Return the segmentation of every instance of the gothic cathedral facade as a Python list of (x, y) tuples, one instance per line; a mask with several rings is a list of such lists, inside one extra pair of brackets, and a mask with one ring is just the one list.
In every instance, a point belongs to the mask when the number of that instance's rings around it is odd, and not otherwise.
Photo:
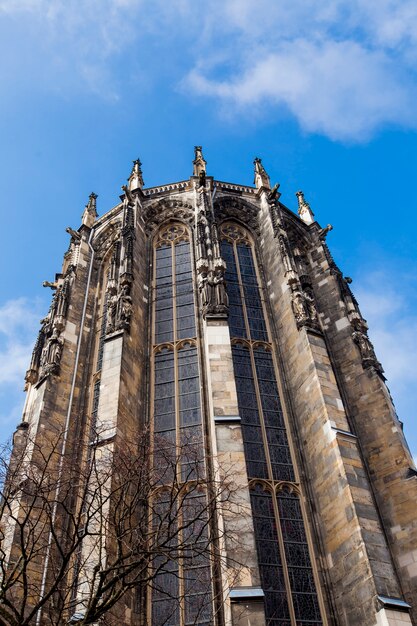
[[(298, 215), (281, 203), (278, 185), (272, 186), (260, 159), (255, 159), (254, 187), (222, 182), (208, 175), (201, 147), (196, 147), (191, 178), (149, 189), (144, 186), (140, 161), (136, 161), (118, 204), (101, 217), (96, 214), (96, 194), (91, 194), (78, 230), (67, 229), (71, 239), (61, 272), (49, 286), (54, 290), (51, 309), (43, 321), (26, 378), (27, 396), (23, 419), (14, 436), (14, 450), (26, 449), (29, 465), (36, 446), (53, 432), (59, 434), (56, 493), (63, 487), (63, 472), (90, 462), (91, 452), (85, 455), (80, 450), (98, 450), (109, 466), (147, 432), (146, 461), (158, 469), (158, 484), (151, 487), (159, 499), (153, 515), (171, 504), (174, 482), (176, 498), (184, 487), (194, 508), (176, 503), (171, 523), (182, 524), (181, 539), (173, 535), (166, 543), (178, 551), (153, 560), (154, 576), (143, 575), (123, 593), (94, 621), (85, 621), (88, 580), (102, 565), (108, 546), (100, 553), (84, 538), (68, 561), (75, 562), (87, 551), (90, 555), (61, 582), (71, 588), (71, 604), (59, 623), (95, 623), (150, 626), (403, 626), (417, 624), (417, 480), (415, 468), (361, 312), (349, 284), (333, 259), (325, 240), (332, 226), (320, 228), (302, 192), (298, 192)], [(45, 594), (53, 560), (47, 544), (36, 565), (40, 595)], [(3, 543), (4, 563), (16, 563), (16, 529), (11, 521)], [(32, 624), (48, 624), (54, 593), (33, 616)], [(54, 509), (56, 524), (62, 528), (72, 507)], [(185, 458), (177, 465), (166, 451), (166, 441)], [(101, 519), (97, 532), (106, 535), (109, 524)], [(72, 506), (81, 498), (73, 480)], [(191, 509), (197, 518), (185, 524)], [(188, 529), (189, 541), (178, 548)], [(147, 509), (148, 501), (136, 504)]]

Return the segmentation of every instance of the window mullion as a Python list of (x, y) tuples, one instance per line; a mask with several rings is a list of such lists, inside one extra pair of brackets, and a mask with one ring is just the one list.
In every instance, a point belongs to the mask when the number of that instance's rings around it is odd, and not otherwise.
[(250, 328), (248, 319), (247, 315), (245, 295), (243, 286), (243, 282), (240, 269), (240, 265), (236, 241), (233, 244), (233, 250), (235, 258), (235, 263), (237, 272), (239, 288), (244, 318), (246, 330), (246, 335), (248, 340), (251, 340)]
[(283, 571), (287, 594), (287, 599), (292, 626), (296, 626), (296, 621), (292, 597), (291, 587), (288, 570), (285, 552), (285, 547), (282, 532), (278, 506), (275, 493), (275, 484), (270, 456), (269, 447), (264, 418), (257, 374), (252, 342), (251, 341), (250, 353), (252, 372), (257, 399), (259, 419), (262, 435), (266, 460), (268, 469), (269, 478), (269, 482), (271, 486), (275, 521)]
[[(179, 375), (178, 364), (178, 347), (177, 324), (177, 304), (176, 300), (177, 290), (176, 261), (176, 253), (174, 241), (171, 245), (172, 256), (171, 258), (172, 264), (172, 299), (173, 329), (174, 351), (174, 374), (175, 396), (175, 417), (176, 439), (176, 479), (178, 485), (182, 479), (181, 473), (182, 469), (181, 464), (181, 443), (180, 410)], [(178, 574), (180, 626), (185, 625), (184, 587), (184, 565), (180, 554), (178, 560)], [(182, 545), (183, 512), (179, 506), (178, 513), (178, 539), (179, 545)]]
[[(276, 499), (272, 467), (262, 405), (259, 386), (253, 349), (253, 342), (251, 338), (250, 327), (247, 313), (245, 296), (239, 258), (237, 251), (237, 243), (234, 241), (234, 252), (242, 304), (242, 308), (244, 316), (247, 336), (250, 343), (250, 356), (252, 373), (257, 400), (259, 418), (259, 422), (261, 427), (262, 436), (269, 477), (269, 483), (271, 487), (276, 528), (286, 589), (289, 612), (292, 626), (296, 626), (296, 620), (292, 597), (291, 587), (285, 551), (285, 547), (282, 532), (278, 506)], [(259, 279), (257, 275), (257, 287), (259, 290)]]
[(278, 540), (281, 557), (281, 561), (283, 569), (283, 573), (286, 586), (288, 605), (292, 626), (297, 626), (295, 612), (293, 603), (291, 585), (286, 557), (284, 540), (282, 532), (281, 523), (275, 487), (274, 483), (272, 483), (273, 488), (272, 495), (274, 513)]

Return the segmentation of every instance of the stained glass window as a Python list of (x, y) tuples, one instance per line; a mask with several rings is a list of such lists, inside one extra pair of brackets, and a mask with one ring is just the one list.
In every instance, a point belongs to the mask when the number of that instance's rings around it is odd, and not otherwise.
[[(191, 250), (188, 230), (181, 224), (172, 224), (158, 233), (155, 248), (154, 300), (153, 417), (152, 421), (154, 442), (153, 463), (160, 483), (164, 485), (168, 494), (173, 481), (177, 485), (195, 485), (196, 478), (204, 481), (205, 465), (200, 386), (199, 358), (197, 344), (194, 289)], [(182, 547), (181, 554), (175, 559), (168, 559), (165, 563), (155, 562), (154, 567), (158, 572), (151, 597), (152, 626), (183, 626), (194, 625), (209, 626), (212, 622), (211, 572), (207, 548), (208, 542), (207, 493), (190, 487), (189, 494), (177, 511), (178, 537)], [(172, 504), (157, 501), (159, 511)]]
[(229, 300), (229, 324), (231, 336), (236, 337), (246, 337), (246, 329), (243, 311), (242, 301), (238, 275), (233, 246), (230, 242), (224, 240), (221, 244), (221, 253), (227, 265), (227, 289)]
[(321, 626), (322, 622), (307, 539), (284, 417), (276, 378), (272, 345), (268, 332), (264, 310), (262, 286), (258, 278), (253, 245), (245, 230), (234, 224), (227, 223), (222, 226), (221, 249), (227, 264), (226, 281), (230, 305), (229, 327), (232, 340), (232, 354), (248, 476), (251, 480), (251, 502), (261, 581), (265, 596), (266, 623), (271, 626)]

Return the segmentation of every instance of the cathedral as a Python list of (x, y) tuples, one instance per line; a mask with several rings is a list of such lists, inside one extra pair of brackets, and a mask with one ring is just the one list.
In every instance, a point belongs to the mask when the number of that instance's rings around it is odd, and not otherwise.
[(27, 396), (22, 420), (16, 430), (0, 524), (1, 573), (0, 624), (106, 624), (122, 626), (417, 626), (417, 474), (363, 316), (348, 279), (337, 266), (326, 242), (332, 226), (320, 227), (302, 191), (297, 191), (298, 214), (281, 203), (278, 183), (273, 186), (260, 158), (254, 160), (254, 186), (220, 181), (209, 174), (201, 147), (196, 146), (191, 177), (156, 187), (145, 187), (140, 160), (136, 160), (117, 205), (98, 217), (94, 192), (90, 196), (77, 229), (68, 227), (69, 242), (61, 272), (43, 286), (52, 288), (51, 308), (43, 320), (26, 376)]

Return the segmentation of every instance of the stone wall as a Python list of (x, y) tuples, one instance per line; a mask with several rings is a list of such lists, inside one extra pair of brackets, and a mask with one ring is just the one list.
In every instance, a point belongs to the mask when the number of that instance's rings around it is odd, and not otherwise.
[[(417, 623), (417, 483), (413, 463), (378, 362), (371, 352), (365, 357), (357, 338), (367, 332), (354, 298), (324, 243), (324, 233), (315, 222), (308, 226), (282, 206), (267, 187), (253, 188), (216, 183), (220, 209), (216, 219), (235, 219), (248, 227), (255, 239), (267, 313), (274, 342), (279, 387), (306, 518), (314, 570), (325, 624), (336, 626), (403, 626)], [(15, 455), (32, 439), (31, 460), (41, 447), (44, 453), (58, 445), (51, 469), (70, 475), (73, 468), (85, 462), (91, 435), (94, 385), (101, 381), (96, 426), (103, 457), (116, 458), (128, 449), (134, 449), (149, 420), (149, 387), (152, 235), (162, 222), (178, 218), (193, 228), (200, 218), (208, 240), (199, 244), (212, 254), (216, 242), (209, 222), (213, 213), (214, 180), (200, 173), (184, 183), (126, 194), (120, 204), (95, 223), (93, 264), (89, 244), (90, 228), (84, 225), (72, 237), (70, 254), (66, 254), (58, 285), (71, 273), (70, 299), (60, 334), (63, 344), (59, 364), (36, 379), (36, 362), (28, 378), (28, 394), (22, 423), (15, 434)], [(223, 556), (214, 576), (220, 597), (218, 626), (264, 626), (265, 620), (250, 501), (227, 318), (202, 308), (200, 339), (207, 460), (214, 480), (230, 481), (232, 492), (228, 501), (219, 504), (216, 516)], [(132, 308), (130, 322), (108, 332), (104, 340), (101, 371), (95, 371), (109, 260), (119, 241), (121, 246), (118, 292), (119, 297), (122, 271), (129, 285)], [(145, 623), (144, 603), (131, 591), (111, 610), (111, 618), (126, 626)], [(317, 310), (319, 322), (297, 319), (294, 303), (294, 284), (307, 280), (311, 290), (310, 306)], [(44, 554), (34, 566), (33, 575), (43, 587), (45, 558)], [(7, 555), (13, 557), (13, 527), (8, 528)], [(258, 159), (258, 173), (264, 184), (270, 185)], [(288, 244), (287, 260), (279, 243), (280, 235)], [(74, 490), (74, 506), (78, 511), (83, 503)], [(65, 533), (65, 519), (59, 518), (56, 526)], [(410, 618), (404, 600), (414, 606)], [(219, 258), (216, 270), (224, 271)], [(89, 572), (80, 572), (86, 582)]]
[[(405, 599), (414, 606), (417, 595), (417, 554), (415, 548), (417, 540), (417, 522), (415, 512), (415, 504), (417, 497), (417, 479), (410, 470), (414, 465), (388, 390), (378, 368), (364, 366), (361, 353), (353, 338), (353, 329), (349, 317), (349, 304), (341, 291), (341, 275), (322, 243), (316, 239), (310, 255), (310, 259), (317, 303), (322, 316), (326, 339), (331, 349), (332, 359), (342, 393), (348, 408), (350, 424), (358, 439), (358, 446), (362, 454), (372, 489), (372, 495), (378, 506), (378, 512), (383, 524)], [(413, 618), (417, 621), (417, 608), (414, 608)], [(369, 540), (374, 529), (369, 527)]]
[[(307, 507), (312, 518), (319, 567), (322, 577), (322, 588), (328, 589), (329, 618), (342, 625), (375, 624), (379, 607), (377, 598), (379, 594), (401, 597), (401, 591), (374, 500), (367, 473), (355, 435), (351, 430), (326, 342), (321, 333), (307, 327), (297, 328), (291, 304), (291, 294), (277, 240), (274, 235), (269, 213), (264, 203), (261, 220), (262, 231), (260, 257), (263, 265), (268, 288), (266, 296), (271, 306), (279, 351), (282, 361), (282, 377), (286, 382), (288, 415), (297, 449), (298, 463), (301, 473), (301, 484), (307, 499)], [(305, 246), (305, 235), (300, 234), (301, 246)]]

